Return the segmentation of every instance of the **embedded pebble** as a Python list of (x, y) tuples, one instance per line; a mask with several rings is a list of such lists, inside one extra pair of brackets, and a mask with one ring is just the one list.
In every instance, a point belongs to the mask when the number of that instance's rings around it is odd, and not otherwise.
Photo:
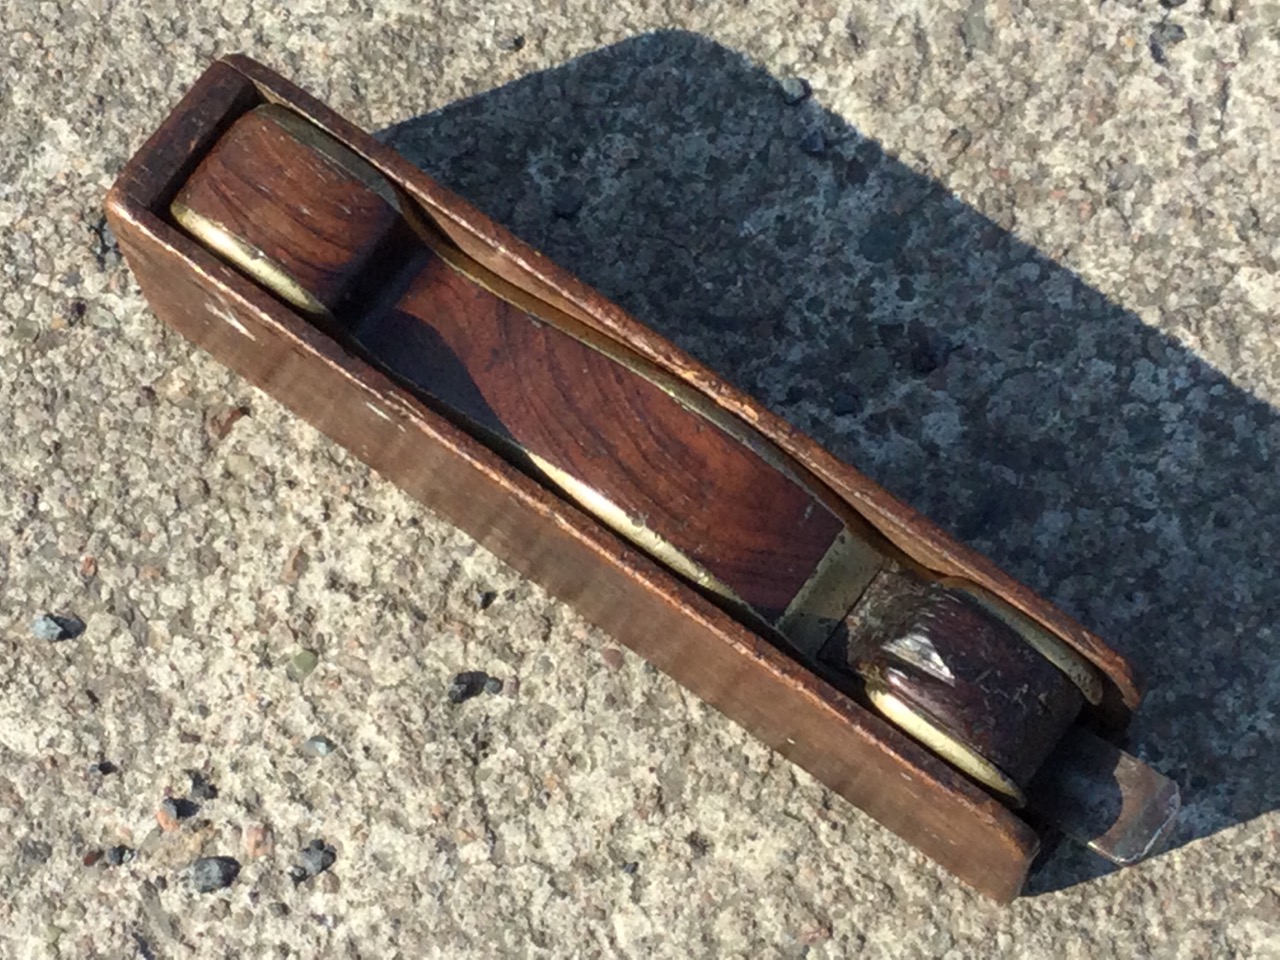
[(315, 757), (326, 757), (337, 749), (337, 745), (331, 740), (324, 736), (313, 736), (302, 744), (301, 750), (304, 755)]
[(274, 834), (270, 826), (265, 824), (256, 824), (249, 827), (244, 834), (245, 851), (250, 860), (272, 855), (275, 847)]
[(235, 405), (222, 408), (209, 414), (205, 422), (206, 431), (210, 439), (215, 443), (226, 438), (239, 420), (251, 413), (249, 407), (242, 405)]
[(779, 80), (779, 84), (785, 104), (793, 106), (799, 104), (808, 98), (811, 93), (811, 88), (807, 81), (802, 78), (794, 76), (788, 76)]
[(46, 841), (38, 840), (31, 838), (26, 838), (19, 843), (19, 850), (22, 860), (32, 863), (46, 863), (52, 857), (53, 849), (51, 844)]
[(833, 400), (831, 409), (833, 414), (837, 416), (845, 416), (855, 414), (858, 407), (857, 398), (853, 393), (847, 392), (836, 394)]
[(189, 792), (191, 796), (201, 800), (214, 800), (218, 795), (218, 790), (200, 771), (192, 769), (187, 771), (191, 784)]
[(188, 819), (195, 815), (199, 810), (199, 805), (187, 799), (169, 797), (162, 801), (156, 811), (156, 818), (162, 830), (166, 832), (171, 832), (177, 829), (180, 821)]
[(136, 855), (135, 851), (128, 847), (123, 845), (117, 845), (106, 849), (103, 859), (106, 864), (110, 866), (119, 866), (130, 862)]
[(501, 693), (503, 689), (503, 681), (499, 678), (491, 676), (485, 682), (484, 687), (484, 691), (491, 695), (496, 695)]
[(314, 650), (303, 649), (292, 658), (286, 670), (288, 677), (295, 682), (300, 682), (312, 673), (316, 668), (319, 662), (319, 656)]
[(296, 885), (316, 876), (328, 869), (336, 860), (336, 850), (330, 845), (321, 839), (314, 839), (301, 852), (299, 856), (300, 863), (291, 869), (290, 876)]
[(1177, 45), (1186, 39), (1186, 30), (1180, 25), (1166, 21), (1154, 27), (1149, 37), (1149, 48), (1153, 61), (1161, 66), (1167, 64), (1167, 48)]
[(554, 216), (564, 219), (575, 216), (583, 206), (586, 200), (586, 193), (581, 184), (574, 180), (568, 180), (557, 185), (552, 194), (552, 212)]
[(465, 671), (455, 675), (448, 688), (447, 695), (449, 702), (457, 704), (473, 698), (483, 692), (489, 679), (488, 675), (482, 671)]
[(190, 865), (190, 882), (198, 892), (207, 893), (230, 886), (240, 871), (240, 863), (233, 858), (224, 856), (199, 858)]
[(31, 626), (31, 633), (37, 639), (49, 642), (57, 642), (76, 638), (84, 633), (86, 625), (78, 616), (63, 616), (52, 614), (45, 614), (33, 619)]
[(821, 129), (815, 128), (806, 133), (800, 141), (799, 145), (802, 151), (812, 156), (822, 155), (827, 150), (827, 141), (825, 135)]

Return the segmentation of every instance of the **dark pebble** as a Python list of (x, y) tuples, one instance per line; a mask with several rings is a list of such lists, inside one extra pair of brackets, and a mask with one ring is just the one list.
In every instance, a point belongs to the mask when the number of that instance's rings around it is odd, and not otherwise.
[(112, 268), (118, 264), (121, 258), (118, 243), (111, 228), (106, 220), (105, 216), (99, 216), (97, 220), (89, 224), (88, 228), (92, 236), (90, 243), (91, 251), (99, 268), (104, 271)]
[(313, 839), (309, 845), (302, 850), (299, 856), (300, 863), (291, 869), (290, 876), (295, 885), (314, 877), (330, 868), (336, 860), (336, 850), (321, 839)]
[(687, 835), (686, 840), (695, 858), (705, 857), (711, 848), (711, 842), (698, 831), (694, 831)]
[(900, 217), (887, 214), (882, 214), (872, 221), (860, 239), (858, 245), (858, 254), (870, 262), (877, 263), (887, 262), (895, 258), (905, 245), (910, 231), (906, 222)]
[(190, 795), (201, 800), (214, 800), (218, 795), (218, 790), (202, 773), (196, 770), (187, 770), (191, 782)]
[(132, 931), (132, 938), (137, 949), (139, 957), (143, 960), (157, 960), (157, 955), (154, 949), (146, 938), (139, 931)]
[(491, 676), (485, 681), (484, 688), (485, 692), (492, 695), (496, 695), (501, 693), (504, 685), (502, 679)]
[(450, 683), (447, 693), (448, 700), (453, 703), (461, 703), (477, 696), (484, 690), (489, 679), (488, 675), (482, 671), (466, 671), (457, 674)]
[(811, 156), (819, 156), (826, 152), (827, 146), (826, 136), (821, 129), (816, 128), (809, 131), (800, 141), (799, 145), (802, 151)]
[(97, 772), (103, 775), (109, 775), (118, 772), (118, 766), (110, 761), (105, 760), (97, 763), (93, 767)]
[(205, 893), (212, 892), (230, 886), (240, 872), (240, 863), (233, 858), (222, 856), (199, 858), (190, 865), (190, 880), (192, 885), (198, 892)]
[(857, 410), (858, 405), (857, 398), (853, 393), (847, 392), (842, 392), (835, 395), (832, 404), (832, 413), (837, 416), (853, 415)]
[(477, 607), (481, 610), (487, 610), (496, 600), (498, 596), (498, 592), (491, 590), (477, 590), (475, 593), (475, 602)]
[(584, 188), (575, 180), (566, 180), (555, 186), (552, 197), (552, 212), (557, 217), (566, 219), (575, 216), (585, 203), (586, 197)]
[(170, 797), (163, 800), (160, 805), (163, 812), (177, 821), (185, 820), (190, 818), (200, 811), (200, 806), (187, 798), (176, 798)]
[(779, 80), (779, 84), (785, 104), (792, 106), (798, 105), (811, 95), (811, 88), (807, 81), (799, 77), (789, 76)]
[(275, 915), (279, 917), (285, 917), (289, 915), (290, 911), (289, 907), (282, 902), (275, 901), (267, 905), (269, 910)]
[(841, 189), (854, 189), (866, 183), (870, 175), (867, 163), (855, 155), (833, 165), (833, 172)]
[(499, 39), (497, 44), (499, 49), (507, 52), (515, 52), (521, 50), (525, 45), (526, 41), (524, 36), (520, 34), (512, 34)]
[(63, 616), (52, 614), (44, 614), (33, 621), (31, 627), (32, 634), (38, 639), (50, 642), (64, 641), (77, 638), (83, 634), (86, 628), (85, 622), (76, 616)]
[(1183, 6), (1188, 0), (1159, 0), (1161, 6), (1167, 9), (1174, 9)]
[(106, 864), (110, 866), (120, 866), (129, 862), (136, 856), (135, 851), (128, 847), (123, 845), (117, 845), (111, 847), (106, 850), (103, 859)]
[(631, 862), (624, 863), (621, 868), (623, 872), (629, 875), (634, 875), (639, 870), (639, 864), (635, 861), (629, 861)]
[(909, 364), (912, 371), (919, 375), (929, 375), (944, 364), (952, 351), (951, 346), (942, 335), (914, 320), (909, 330), (911, 341)]
[(97, 864), (103, 858), (103, 851), (99, 850), (92, 850), (87, 852), (83, 855), (82, 862), (86, 867), (91, 867)]
[(162, 875), (157, 875), (152, 882), (156, 889), (162, 891), (166, 890), (168, 886), (168, 880)]
[(1186, 39), (1186, 31), (1182, 26), (1165, 21), (1155, 26), (1152, 31), (1149, 38), (1149, 47), (1152, 58), (1158, 65), (1164, 65), (1168, 62), (1166, 52), (1168, 48), (1180, 43)]

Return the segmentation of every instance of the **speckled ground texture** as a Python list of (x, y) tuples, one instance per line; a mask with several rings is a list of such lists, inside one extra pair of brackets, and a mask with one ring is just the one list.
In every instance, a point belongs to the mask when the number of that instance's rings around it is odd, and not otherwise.
[[(191, 3), (8, 0), (0, 35), (0, 799), (0, 957), (1280, 957), (1279, 627), (1280, 281), (1280, 5), (1249, 0), (1152, 3), (781, 2)], [(1169, 853), (1119, 873), (1062, 850), (1010, 909), (991, 905), (505, 567), (156, 321), (103, 228), (101, 201), (116, 172), (212, 58), (233, 50), (255, 55), (403, 150), (416, 162), (1111, 640), (1137, 663), (1151, 687), (1130, 748), (1182, 784), (1186, 811)], [(235, 856), (243, 869), (228, 889), (197, 894), (182, 872), (198, 856)], [(169, 832), (155, 818), (165, 797), (190, 798), (192, 768), (218, 790)], [(465, 668), (504, 678), (504, 692), (451, 705), (447, 684)], [(83, 618), (82, 636), (56, 643), (32, 636), (31, 619), (47, 612)], [(289, 870), (314, 838), (335, 848), (332, 868), (295, 886)], [(319, 654), (314, 672), (297, 681), (287, 667), (301, 649)], [(118, 845), (136, 852), (117, 866), (83, 861)]]

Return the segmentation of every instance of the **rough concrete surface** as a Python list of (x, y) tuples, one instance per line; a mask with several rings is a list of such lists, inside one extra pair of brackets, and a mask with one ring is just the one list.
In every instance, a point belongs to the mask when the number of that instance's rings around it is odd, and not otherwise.
[[(191, 3), (4, 0), (0, 12), (0, 591), (0, 957), (1280, 957), (1280, 626), (1280, 415), (1280, 190), (1280, 4), (1243, 0), (1029, 4), (1008, 0), (840, 2), (409, 2)], [(1169, 853), (1116, 873), (1063, 848), (1011, 908), (994, 907), (516, 575), (156, 321), (103, 228), (101, 201), (116, 172), (214, 56), (236, 50), (258, 57), (403, 150), (415, 161), (1104, 635), (1137, 663), (1151, 687), (1130, 748), (1182, 784), (1186, 811)], [(463, 669), (502, 677), (505, 689), (451, 704), (448, 684)], [(31, 630), (45, 612), (84, 620), (80, 637), (50, 642)]]

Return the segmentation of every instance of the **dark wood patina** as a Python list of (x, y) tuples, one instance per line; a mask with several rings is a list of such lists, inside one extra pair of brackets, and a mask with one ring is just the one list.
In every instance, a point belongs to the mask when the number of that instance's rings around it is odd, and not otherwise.
[[(790, 655), (772, 631), (782, 612), (816, 572), (840, 531), (851, 531), (924, 579), (956, 581), (1074, 651), (1099, 679), (1097, 703), (1083, 702), (1032, 657), (1009, 660), (1003, 678), (1044, 677), (1052, 719), (1026, 743), (917, 685), (906, 692), (929, 709), (963, 715), (968, 736), (1026, 779), (1039, 763), (1052, 726), (1078, 710), (1097, 729), (1121, 730), (1140, 696), (1128, 664), (1088, 631), (576, 280), (417, 169), (275, 74), (244, 57), (215, 63), (128, 165), (108, 197), (107, 212), (126, 257), (157, 314), (513, 565), (972, 885), (1002, 901), (1016, 896), (1039, 845), (1037, 831), (1009, 807), (859, 702), (858, 677)], [(644, 522), (764, 619), (763, 629), (715, 589), (618, 536), (558, 487), (557, 470), (580, 480)], [(173, 221), (180, 208), (222, 224), (287, 273), (310, 297), (280, 298), (218, 257)], [(389, 197), (336, 159), (309, 152), (257, 107), (277, 103), (330, 135), (394, 187)], [(964, 600), (951, 621), (980, 618)], [(854, 667), (883, 677), (874, 656)], [(1010, 729), (1029, 722), (1033, 713), (1003, 718)], [(473, 266), (461, 271), (450, 261), (454, 252)]]

